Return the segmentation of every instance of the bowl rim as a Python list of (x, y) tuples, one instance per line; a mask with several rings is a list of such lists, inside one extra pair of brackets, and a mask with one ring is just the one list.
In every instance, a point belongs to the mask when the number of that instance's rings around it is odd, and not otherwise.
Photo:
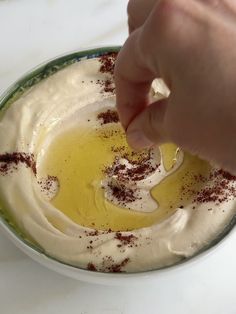
[[(217, 248), (226, 244), (226, 240), (233, 235), (233, 232), (229, 233), (219, 242), (215, 246), (192, 258), (188, 259), (181, 263), (165, 268), (132, 273), (109, 273), (92, 271), (71, 265), (67, 264), (55, 259), (48, 255), (35, 249), (23, 240), (13, 231), (7, 226), (1, 218), (0, 221), (0, 229), (13, 244), (32, 259), (38, 263), (56, 272), (71, 278), (91, 283), (110, 285), (120, 285), (145, 283), (153, 281), (157, 278), (169, 277), (179, 271), (187, 270), (196, 265), (198, 261), (204, 262), (203, 257), (209, 257), (215, 253)], [(141, 278), (143, 282), (139, 282)]]
[[(92, 282), (95, 276), (100, 284), (100, 278), (109, 280), (120, 278), (120, 279), (129, 278), (142, 278), (149, 277), (157, 274), (161, 275), (175, 271), (176, 269), (185, 268), (185, 266), (195, 264), (197, 260), (202, 260), (204, 256), (208, 256), (226, 241), (233, 234), (236, 229), (236, 215), (234, 215), (229, 223), (224, 229), (216, 238), (193, 255), (183, 259), (181, 261), (174, 264), (155, 269), (126, 273), (114, 273), (88, 270), (59, 260), (47, 254), (44, 250), (30, 242), (18, 231), (17, 232), (12, 223), (4, 214), (0, 207), (0, 227), (10, 240), (19, 248), (32, 258), (47, 267), (57, 271), (58, 272), (63, 273), (62, 268), (67, 269), (67, 275), (74, 278), (74, 272), (79, 272), (79, 277), (88, 277), (88, 275), (93, 277)], [(115, 46), (98, 46), (76, 50), (62, 54), (41, 63), (37, 66), (29, 70), (6, 89), (0, 97), (0, 116), (16, 98), (21, 96), (26, 90), (54, 73), (71, 64), (79, 61), (85, 58), (92, 58), (106, 54), (119, 51), (121, 46)], [(73, 273), (73, 276), (68, 274), (68, 271)], [(76, 278), (83, 280), (83, 278)]]

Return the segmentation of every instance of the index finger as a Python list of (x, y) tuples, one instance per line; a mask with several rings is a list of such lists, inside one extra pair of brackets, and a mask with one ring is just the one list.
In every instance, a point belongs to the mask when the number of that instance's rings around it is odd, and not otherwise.
[(115, 69), (116, 100), (118, 112), (119, 113), (121, 122), (125, 129), (136, 115), (137, 115), (149, 105), (149, 92), (153, 78), (160, 77), (159, 72), (158, 65), (160, 42), (157, 40), (159, 23), (157, 23), (159, 18), (158, 7), (159, 3), (157, 2), (148, 18), (143, 25), (131, 33), (120, 52), (117, 59)]
[(142, 53), (140, 50), (139, 44), (140, 28), (130, 35), (128, 39), (118, 55), (115, 67), (116, 102), (121, 122), (125, 129), (126, 129), (131, 120), (146, 107), (149, 103), (149, 98), (148, 96), (151, 84), (155, 76), (142, 61)]

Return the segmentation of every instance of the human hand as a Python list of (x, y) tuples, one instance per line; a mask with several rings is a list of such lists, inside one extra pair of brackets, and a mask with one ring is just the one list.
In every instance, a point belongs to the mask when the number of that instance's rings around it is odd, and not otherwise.
[[(236, 58), (236, 1), (230, 0), (136, 0), (131, 0), (128, 7), (130, 35), (118, 56), (115, 69), (115, 78), (118, 110), (122, 124), (127, 131), (127, 141), (134, 148), (142, 148), (169, 141), (175, 142), (179, 146), (232, 172), (236, 173)], [(171, 91), (169, 98), (150, 104), (149, 93), (152, 81), (157, 77), (162, 77)]]

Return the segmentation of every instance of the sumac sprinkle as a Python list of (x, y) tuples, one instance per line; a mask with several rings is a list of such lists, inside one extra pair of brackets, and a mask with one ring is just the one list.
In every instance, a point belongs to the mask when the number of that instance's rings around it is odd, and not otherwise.
[(31, 169), (36, 176), (36, 163), (34, 159), (34, 155), (32, 154), (21, 152), (14, 152), (12, 153), (5, 153), (0, 155), (0, 174), (6, 174), (10, 171), (12, 170), (16, 170), (18, 165), (20, 164), (24, 164), (26, 167), (31, 168)]
[[(151, 156), (149, 152), (148, 156), (141, 156), (136, 160), (134, 160), (130, 159), (125, 153), (120, 156), (116, 156), (112, 165), (104, 169), (104, 173), (109, 177), (116, 176), (119, 180), (120, 181), (125, 182), (130, 180), (136, 182), (144, 179), (149, 175), (158, 169), (159, 165), (160, 164), (153, 164), (151, 161)], [(123, 164), (120, 164), (120, 158), (124, 158), (133, 166), (130, 168)]]
[(117, 111), (109, 109), (107, 111), (99, 113), (97, 116), (98, 120), (100, 120), (102, 125), (110, 123), (118, 123), (119, 121), (119, 119)]
[(98, 230), (95, 230), (91, 231), (85, 231), (86, 236), (98, 236), (99, 234)]
[(116, 232), (115, 237), (115, 239), (119, 240), (123, 245), (127, 245), (132, 243), (138, 238), (132, 234), (128, 235), (122, 235), (122, 233), (120, 232)]
[(114, 273), (121, 272), (122, 272), (122, 268), (127, 265), (127, 264), (130, 260), (129, 258), (125, 258), (122, 262), (117, 264), (112, 264), (109, 268), (108, 266), (108, 271), (111, 272), (116, 272)]
[(111, 183), (107, 185), (110, 188), (111, 192), (111, 193), (117, 200), (120, 204), (126, 204), (134, 201), (138, 198), (135, 195), (135, 191), (129, 188), (122, 184), (118, 185), (114, 185)]
[(228, 172), (223, 170), (224, 169), (218, 169), (220, 170), (216, 171), (215, 175), (220, 175), (225, 179), (230, 181), (235, 180), (236, 180), (236, 176), (233, 175)]
[(105, 87), (103, 88), (104, 92), (109, 93), (107, 92), (114, 93), (115, 89), (114, 83), (109, 79), (105, 80), (105, 81), (103, 85)]
[(101, 88), (101, 93), (108, 93), (115, 94), (114, 74), (115, 61), (117, 56), (117, 53), (115, 52), (111, 53), (108, 53), (104, 55), (99, 58), (98, 59), (101, 65), (100, 64), (99, 72), (105, 74), (106, 76), (104, 80), (102, 80), (98, 79), (96, 83), (100, 85), (102, 89)]
[(97, 269), (93, 263), (88, 263), (87, 268), (87, 270), (93, 271), (97, 271)]
[(213, 170), (210, 174), (208, 180), (209, 183), (204, 186), (201, 190), (197, 192), (195, 197), (194, 200), (196, 203), (201, 203), (214, 202), (215, 204), (219, 204), (231, 200), (236, 197), (236, 188), (234, 183), (236, 180), (236, 176), (232, 175), (229, 173), (221, 169), (217, 169), (219, 170)]
[(102, 73), (108, 73), (112, 75), (114, 75), (114, 73), (115, 61), (118, 53), (116, 52), (111, 52), (113, 53), (108, 53), (102, 56), (98, 59), (101, 64), (99, 71)]

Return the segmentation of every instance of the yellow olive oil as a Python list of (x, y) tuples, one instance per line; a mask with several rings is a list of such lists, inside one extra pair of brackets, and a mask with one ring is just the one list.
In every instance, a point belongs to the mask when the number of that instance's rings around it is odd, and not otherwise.
[[(120, 125), (112, 123), (100, 127), (96, 129), (90, 127), (84, 128), (73, 129), (57, 136), (48, 147), (45, 157), (39, 169), (40, 175), (44, 176), (49, 175), (55, 176), (59, 179), (60, 187), (58, 193), (51, 202), (57, 209), (61, 211), (75, 222), (81, 225), (102, 230), (106, 230), (110, 229), (114, 231), (132, 230), (138, 228), (146, 227), (158, 222), (172, 214), (176, 208), (190, 203), (193, 196), (192, 193), (186, 193), (182, 196), (183, 185), (189, 184), (192, 190), (196, 190), (200, 188), (202, 183), (195, 182), (194, 175), (200, 174), (204, 176), (208, 174), (210, 167), (208, 163), (186, 153), (182, 164), (174, 173), (168, 176), (159, 184), (152, 189), (151, 194), (157, 203), (157, 209), (151, 213), (138, 212), (117, 206), (104, 198), (104, 191), (101, 186), (101, 182), (104, 178), (104, 169), (114, 161), (115, 151), (122, 149), (130, 152), (126, 142), (125, 135)], [(163, 160), (166, 171), (170, 170), (176, 162), (177, 147), (172, 144), (166, 144), (161, 147)]]
[(171, 170), (173, 168), (177, 161), (179, 149), (176, 145), (171, 143), (169, 143), (161, 145), (161, 152), (163, 164), (164, 167), (167, 172)]

